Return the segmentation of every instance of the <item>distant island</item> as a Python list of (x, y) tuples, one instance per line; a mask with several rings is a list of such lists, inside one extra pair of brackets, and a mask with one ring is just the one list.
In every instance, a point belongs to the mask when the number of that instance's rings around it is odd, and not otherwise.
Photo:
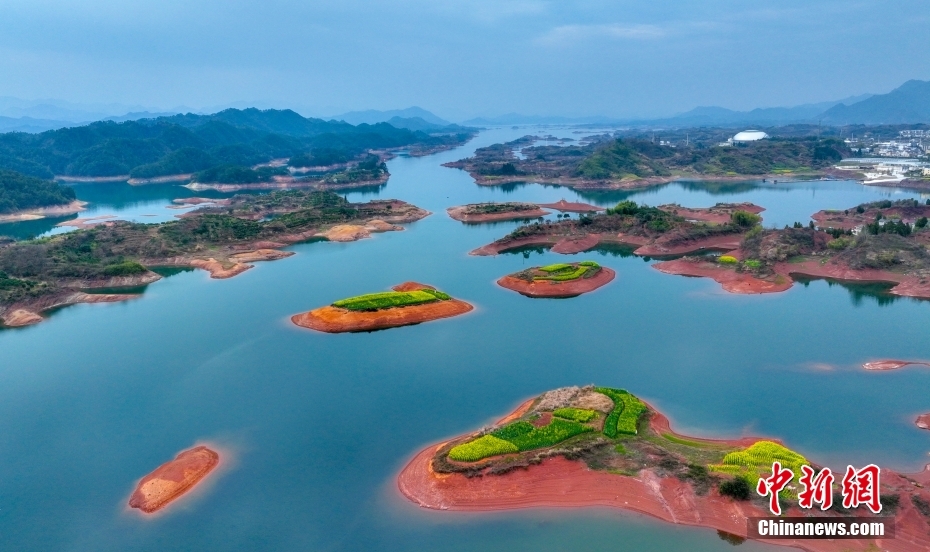
[(392, 291), (362, 295), (337, 301), (328, 306), (292, 316), (291, 320), (296, 325), (306, 328), (328, 333), (365, 332), (416, 324), (460, 315), (474, 310), (472, 306), (430, 286), (414, 282), (407, 282), (393, 287)]
[(574, 263), (559, 263), (545, 266), (533, 267), (503, 277), (496, 282), (500, 286), (517, 292), (528, 297), (541, 298), (569, 298), (593, 291), (605, 285), (614, 279), (616, 272), (593, 261), (583, 261)]
[(645, 256), (672, 256), (701, 251), (737, 249), (743, 236), (762, 221), (758, 214), (763, 209), (749, 203), (733, 204), (721, 203), (706, 209), (687, 209), (674, 205), (651, 207), (624, 200), (603, 213), (579, 215), (577, 219), (536, 222), (519, 227), (505, 237), (471, 252), (472, 255), (494, 255), (504, 252), (535, 247), (546, 247), (557, 253), (570, 254), (589, 250), (597, 246), (614, 244), (636, 246), (635, 254)]
[(202, 445), (179, 453), (176, 458), (160, 466), (141, 480), (131, 496), (128, 505), (147, 514), (151, 514), (164, 508), (197, 485), (216, 468), (220, 460), (220, 454)]
[(351, 203), (333, 192), (294, 190), (258, 195), (240, 195), (216, 204), (205, 203), (200, 209), (184, 214), (179, 220), (158, 224), (143, 224), (124, 221), (104, 221), (89, 228), (35, 240), (0, 244), (0, 318), (6, 326), (19, 326), (41, 322), (41, 311), (69, 304), (126, 300), (134, 295), (85, 293), (93, 289), (135, 287), (156, 281), (161, 277), (150, 269), (162, 267), (190, 267), (208, 270), (215, 279), (232, 277), (252, 267), (251, 262), (283, 258), (293, 254), (279, 250), (289, 244), (315, 240), (351, 241), (366, 237), (372, 233), (404, 229), (396, 223), (408, 223), (424, 218), (429, 212), (400, 200), (375, 200), (365, 203)]
[(477, 223), (507, 220), (532, 219), (548, 215), (551, 212), (541, 209), (539, 205), (529, 203), (513, 202), (500, 203), (496, 202), (490, 202), (451, 207), (446, 210), (449, 216), (455, 220), (468, 223)]
[[(537, 507), (611, 507), (643, 513), (668, 522), (716, 529), (722, 538), (735, 545), (747, 539), (747, 518), (768, 516), (768, 499), (754, 492), (759, 477), (771, 472), (773, 460), (792, 470), (796, 476), (780, 502), (786, 516), (807, 515), (831, 519), (862, 514), (866, 507), (846, 509), (836, 500), (828, 511), (802, 510), (796, 504), (802, 465), (819, 466), (777, 440), (748, 437), (726, 440), (696, 438), (674, 433), (666, 417), (624, 389), (588, 386), (556, 389), (531, 399), (493, 425), (422, 449), (401, 471), (397, 480), (399, 492), (419, 506), (436, 510), (489, 511)], [(881, 550), (905, 551), (930, 548), (930, 472), (899, 474), (885, 468), (881, 475), (882, 516), (895, 520), (896, 539), (881, 540)], [(874, 540), (787, 540), (765, 541), (815, 552), (830, 552), (876, 546)]]
[(62, 216), (76, 213), (84, 210), (86, 203), (77, 201), (73, 188), (51, 181), (29, 176), (10, 170), (0, 169), (0, 223), (39, 219), (49, 216)]
[[(496, 185), (513, 182), (528, 182), (556, 184), (582, 189), (638, 189), (678, 180), (743, 180), (749, 177), (783, 179), (837, 175), (856, 176), (854, 172), (838, 172), (833, 166), (852, 153), (842, 140), (835, 138), (785, 138), (760, 140), (723, 147), (715, 144), (708, 147), (686, 146), (674, 147), (636, 138), (593, 137), (587, 144), (566, 146), (534, 145), (540, 137), (527, 136), (514, 141), (477, 149), (473, 157), (448, 163), (443, 166), (464, 169), (481, 185)], [(514, 154), (518, 149), (523, 153), (519, 158)]]
[(387, 178), (381, 165), (389, 151), (405, 150), (411, 154), (424, 154), (456, 147), (474, 136), (476, 129), (458, 127), (452, 131), (427, 132), (395, 127), (387, 123), (351, 125), (345, 122), (306, 118), (290, 110), (251, 110), (228, 109), (211, 115), (185, 114), (118, 123), (106, 121), (34, 134), (18, 133), (0, 134), (0, 167), (38, 178), (83, 182), (128, 180), (134, 184), (194, 180), (203, 185), (270, 187), (276, 180), (292, 186), (366, 184)]
[(655, 264), (655, 268), (665, 273), (712, 278), (721, 284), (724, 290), (734, 293), (768, 293), (785, 291), (792, 286), (794, 276), (824, 278), (841, 281), (889, 283), (890, 294), (909, 297), (930, 298), (930, 229), (928, 225), (930, 206), (909, 199), (896, 201), (885, 200), (863, 204), (841, 211), (822, 211), (812, 215), (813, 221), (807, 227), (797, 222), (794, 227), (774, 230), (755, 228), (721, 256), (715, 258), (689, 257)]

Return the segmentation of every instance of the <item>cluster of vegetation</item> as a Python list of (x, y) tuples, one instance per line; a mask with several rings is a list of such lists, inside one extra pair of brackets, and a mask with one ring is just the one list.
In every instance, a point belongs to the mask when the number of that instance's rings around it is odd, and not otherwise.
[(537, 427), (530, 423), (525, 421), (514, 422), (491, 433), (491, 435), (507, 441), (517, 446), (520, 451), (527, 451), (552, 446), (582, 433), (593, 431), (591, 427), (572, 421), (554, 417), (548, 425)]
[(71, 203), (76, 197), (73, 188), (51, 181), (25, 175), (9, 170), (0, 169), (0, 214), (5, 214), (23, 210)]
[(377, 180), (388, 173), (386, 164), (376, 155), (368, 155), (360, 162), (344, 171), (329, 174), (323, 180), (324, 183), (336, 185), (342, 185)]
[(614, 407), (605, 420), (603, 433), (609, 437), (613, 438), (620, 434), (627, 435), (636, 435), (638, 431), (638, 424), (640, 417), (649, 410), (643, 402), (625, 390), (606, 388), (596, 388), (596, 391), (605, 395), (612, 399), (614, 403)]
[(596, 180), (620, 179), (632, 177), (637, 178), (656, 176), (669, 176), (671, 172), (660, 161), (674, 156), (674, 149), (660, 146), (644, 140), (627, 140), (619, 139), (598, 148), (591, 154), (583, 159), (575, 170), (575, 175), (582, 178)]
[(502, 203), (489, 202), (487, 203), (471, 204), (466, 206), (465, 211), (466, 214), (493, 214), (509, 212), (532, 211), (538, 209), (538, 206), (534, 204), (514, 202)]
[(582, 423), (587, 423), (596, 417), (597, 413), (593, 410), (570, 407), (564, 407), (553, 410), (553, 415), (557, 417)]
[(14, 133), (0, 134), (0, 167), (47, 179), (54, 175), (101, 176), (129, 175), (136, 178), (149, 178), (168, 175), (194, 173), (222, 165), (250, 166), (279, 158), (289, 158), (305, 155), (327, 157), (329, 150), (339, 151), (348, 157), (354, 157), (369, 150), (413, 146), (431, 148), (463, 143), (470, 135), (466, 133), (436, 136), (394, 127), (386, 123), (353, 125), (342, 122), (305, 118), (290, 110), (260, 110), (254, 109), (230, 109), (211, 115), (188, 114), (119, 123), (102, 121), (83, 126), (49, 131), (38, 134)]
[(345, 299), (334, 302), (333, 306), (350, 310), (364, 312), (399, 307), (404, 307), (452, 299), (449, 295), (437, 290), (425, 288), (420, 290), (408, 291), (396, 291), (368, 294)]
[(219, 165), (197, 173), (193, 178), (195, 182), (204, 183), (242, 184), (268, 182), (273, 181), (274, 176), (287, 175), (288, 173), (287, 169), (282, 167), (260, 167), (256, 169), (238, 165)]
[[(23, 298), (56, 291), (60, 282), (102, 280), (110, 277), (138, 274), (142, 266), (157, 266), (161, 263), (219, 246), (226, 246), (263, 239), (273, 239), (283, 234), (300, 233), (330, 225), (389, 216), (391, 202), (375, 201), (365, 204), (351, 204), (336, 193), (298, 190), (258, 195), (244, 195), (233, 198), (229, 206), (215, 208), (205, 213), (159, 224), (144, 224), (122, 221), (38, 239), (0, 245), (0, 269), (12, 279), (27, 283), (5, 286), (0, 294), (0, 302), (8, 304)], [(268, 214), (277, 214), (268, 220), (264, 220)]]

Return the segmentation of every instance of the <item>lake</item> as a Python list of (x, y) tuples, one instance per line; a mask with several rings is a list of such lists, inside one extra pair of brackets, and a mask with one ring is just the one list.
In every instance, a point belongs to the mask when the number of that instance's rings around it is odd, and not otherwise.
[[(466, 226), (445, 216), (445, 207), (480, 201), (585, 201), (609, 206), (623, 199), (701, 207), (719, 202), (752, 201), (765, 207), (764, 225), (806, 224), (819, 208), (847, 208), (871, 199), (923, 198), (915, 192), (830, 181), (799, 183), (677, 183), (639, 192), (578, 194), (567, 188), (531, 184), (481, 188), (463, 171), (440, 167), (481, 147), (535, 132), (576, 138), (568, 128), (487, 130), (462, 148), (422, 158), (398, 157), (387, 164), (392, 175), (386, 187), (345, 193), (353, 202), (378, 197), (403, 199), (433, 212), (432, 216), (394, 232), (353, 243), (310, 243), (293, 246), (296, 256), (258, 266), (231, 280), (211, 280), (204, 271), (183, 271), (147, 287), (141, 299), (119, 304), (81, 305), (54, 312), (47, 323), (0, 334), (0, 550), (274, 550), (379, 551), (630, 550), (732, 550), (713, 530), (680, 527), (629, 513), (606, 510), (533, 510), (485, 515), (423, 511), (399, 496), (393, 478), (411, 456), (428, 444), (475, 429), (504, 414), (530, 396), (555, 387), (593, 383), (631, 390), (668, 415), (679, 433), (703, 436), (775, 436), (814, 461), (836, 468), (871, 463), (915, 472), (927, 461), (930, 434), (913, 426), (914, 415), (930, 410), (930, 371), (919, 367), (886, 373), (864, 373), (860, 363), (873, 358), (930, 358), (928, 302), (888, 296), (874, 286), (843, 286), (816, 279), (774, 296), (727, 295), (711, 280), (664, 275), (620, 248), (571, 256), (572, 260), (592, 259), (617, 271), (616, 281), (596, 292), (569, 300), (532, 300), (494, 285), (500, 275), (567, 258), (546, 252), (471, 258), (467, 252), (511, 232), (517, 223)], [(292, 327), (288, 316), (352, 295), (383, 290), (408, 279), (429, 284), (477, 306), (474, 312), (454, 319), (372, 333), (328, 335)], [(125, 507), (137, 480), (182, 450), (205, 441), (225, 452), (222, 466), (202, 486), (163, 513), (145, 520)], [(197, 195), (180, 186), (133, 187), (123, 184), (76, 185), (79, 198), (91, 202), (89, 213), (170, 219), (170, 199)], [(7, 225), (0, 232), (43, 233), (51, 227)], [(739, 550), (776, 549), (748, 541)]]

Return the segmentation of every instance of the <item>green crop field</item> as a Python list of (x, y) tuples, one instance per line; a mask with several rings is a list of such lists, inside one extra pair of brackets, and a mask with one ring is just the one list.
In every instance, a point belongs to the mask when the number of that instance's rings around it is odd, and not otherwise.
[(563, 263), (556, 264), (540, 267), (536, 269), (546, 275), (534, 276), (533, 280), (564, 281), (571, 281), (582, 277), (586, 277), (589, 273), (594, 274), (600, 269), (600, 265), (593, 261), (582, 261), (575, 265), (571, 264)]
[(573, 268), (572, 264), (560, 263), (540, 267), (537, 269), (543, 272), (550, 273), (557, 272)]
[(557, 417), (583, 423), (590, 421), (596, 417), (596, 412), (593, 410), (582, 409), (569, 407), (560, 408), (553, 411), (553, 415)]
[(589, 427), (584, 426), (576, 422), (557, 418), (553, 418), (549, 425), (537, 428), (528, 422), (520, 421), (510, 424), (492, 433), (496, 437), (508, 441), (518, 447), (520, 451), (531, 450), (555, 445), (569, 438), (593, 430)]
[(614, 402), (614, 408), (606, 419), (603, 432), (609, 437), (614, 438), (619, 434), (636, 435), (638, 421), (641, 415), (647, 411), (647, 407), (637, 398), (624, 390), (620, 390), (608, 388), (596, 388), (596, 391), (610, 397)]
[(396, 291), (368, 294), (345, 299), (334, 302), (332, 306), (343, 308), (354, 311), (371, 311), (396, 307), (404, 307), (452, 299), (449, 295), (437, 290), (423, 289), (421, 290), (401, 292)]
[(472, 441), (452, 448), (448, 455), (450, 459), (457, 461), (470, 462), (497, 455), (518, 452), (518, 446), (492, 435), (485, 435)]
[(801, 466), (809, 463), (805, 457), (779, 444), (769, 441), (760, 441), (743, 450), (732, 452), (725, 455), (721, 463), (709, 466), (710, 470), (741, 476), (750, 481), (751, 485), (755, 485), (757, 476), (771, 473), (773, 461), (779, 461), (783, 468), (791, 469), (795, 475), (795, 481), (802, 475)]

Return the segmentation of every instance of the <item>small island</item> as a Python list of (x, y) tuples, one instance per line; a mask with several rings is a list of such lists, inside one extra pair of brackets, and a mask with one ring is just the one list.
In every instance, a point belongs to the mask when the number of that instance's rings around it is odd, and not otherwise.
[(178, 454), (175, 459), (163, 464), (140, 480), (129, 500), (128, 505), (148, 515), (164, 508), (190, 490), (199, 483), (218, 466), (220, 458), (218, 453), (204, 446), (198, 446)]
[(583, 261), (574, 263), (559, 263), (546, 266), (534, 267), (500, 278), (496, 283), (500, 286), (517, 292), (528, 297), (539, 298), (569, 298), (593, 291), (605, 285), (614, 279), (616, 272), (593, 261)]
[[(869, 513), (865, 507), (845, 509), (836, 501), (828, 511), (798, 509), (797, 500), (801, 464), (821, 467), (777, 440), (748, 437), (726, 440), (695, 438), (674, 433), (667, 418), (627, 390), (589, 386), (556, 389), (529, 400), (495, 424), (466, 435), (424, 448), (403, 468), (397, 479), (398, 489), (408, 499), (422, 507), (436, 510), (489, 511), (538, 507), (611, 507), (638, 512), (672, 523), (711, 528), (729, 540), (744, 541), (747, 537), (747, 518), (767, 516), (768, 499), (755, 493), (757, 479), (770, 471), (774, 460), (796, 473), (781, 503), (786, 516), (809, 515), (828, 519)], [(881, 549), (902, 552), (930, 548), (930, 472), (902, 475), (883, 468), (881, 478), (882, 515), (896, 522), (896, 540), (881, 540)], [(765, 542), (819, 552), (831, 552), (876, 546), (872, 539), (853, 540), (773, 540)]]
[(470, 204), (448, 208), (447, 212), (452, 219), (467, 223), (477, 223), (523, 219), (531, 219), (546, 216), (551, 212), (541, 209), (539, 205), (529, 203), (511, 202), (501, 203), (490, 202), (486, 203)]
[(407, 282), (393, 287), (392, 291), (362, 295), (337, 301), (328, 306), (292, 316), (291, 321), (298, 326), (326, 333), (367, 332), (415, 324), (462, 315), (473, 310), (473, 306), (463, 301), (455, 299), (431, 286), (414, 282)]
[(73, 188), (56, 182), (22, 174), (11, 170), (0, 169), (0, 224), (42, 219), (48, 217), (60, 217), (74, 214), (85, 210), (87, 203), (77, 200)]
[(69, 233), (27, 241), (0, 243), (0, 319), (7, 328), (42, 322), (41, 311), (77, 303), (118, 301), (137, 296), (130, 294), (92, 294), (85, 291), (103, 288), (124, 288), (144, 286), (162, 278), (153, 268), (196, 268), (208, 271), (212, 278), (221, 279), (233, 277), (254, 267), (253, 262), (277, 260), (295, 254), (281, 249), (289, 245), (309, 241), (352, 241), (369, 237), (372, 233), (404, 230), (399, 224), (413, 222), (428, 216), (429, 212), (400, 200), (374, 200), (364, 203), (351, 203), (333, 192), (295, 190), (256, 195), (239, 195), (219, 203), (204, 203), (199, 209), (179, 215), (179, 220), (157, 224), (145, 224), (115, 220), (106, 220)]

